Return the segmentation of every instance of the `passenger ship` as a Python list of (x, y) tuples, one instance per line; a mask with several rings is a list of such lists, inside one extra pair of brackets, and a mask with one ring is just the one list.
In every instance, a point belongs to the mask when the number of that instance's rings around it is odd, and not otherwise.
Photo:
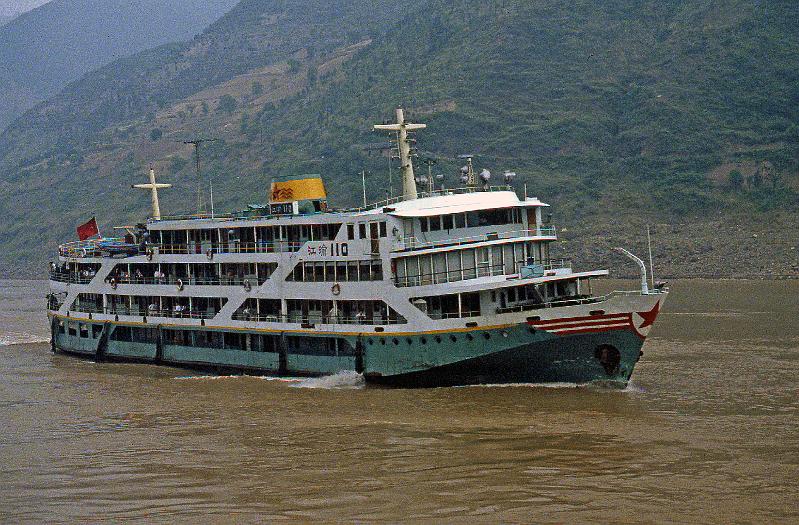
[(324, 184), (318, 175), (273, 181), (269, 203), (232, 214), (160, 217), (157, 182), (151, 169), (150, 183), (136, 186), (151, 190), (152, 217), (144, 224), (129, 228), (125, 238), (101, 238), (60, 245), (57, 263), (51, 263), (48, 309), (54, 351), (86, 356), (99, 361), (135, 361), (228, 372), (289, 376), (313, 376), (355, 370), (371, 383), (412, 386), (545, 382), (628, 382), (667, 291), (648, 287), (644, 263), (625, 250), (641, 267), (641, 290), (593, 295), (590, 279), (608, 275), (607, 270), (575, 271), (569, 262), (550, 258), (550, 245), (558, 238), (544, 211), (548, 205), (536, 198), (520, 197), (509, 187), (488, 187), (474, 172), (470, 158), (464, 169), (465, 188), (417, 191), (409, 133), (425, 126), (408, 122), (399, 108), (396, 123), (374, 126), (392, 133), (401, 163), (403, 196), (357, 209), (328, 209)]

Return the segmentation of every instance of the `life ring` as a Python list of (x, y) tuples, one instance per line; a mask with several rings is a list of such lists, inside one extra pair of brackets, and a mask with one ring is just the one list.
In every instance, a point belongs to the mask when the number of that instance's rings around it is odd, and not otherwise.
[(243, 285), (244, 289), (248, 292), (251, 290), (251, 284), (249, 280), (244, 280)]
[(88, 253), (85, 247), (83, 248), (81, 248), (81, 256), (83, 257), (87, 257)]
[(334, 296), (338, 296), (340, 294), (341, 290), (340, 284), (336, 283), (331, 287), (331, 291)]
[(110, 287), (111, 285), (112, 289), (116, 289), (117, 287), (117, 279), (112, 277), (110, 280)]
[(181, 278), (176, 281), (177, 288), (180, 292), (181, 291), (184, 289), (184, 284)]
[(154, 254), (153, 250), (152, 249), (148, 249), (146, 253), (146, 256), (148, 261), (152, 261)]
[(212, 248), (209, 248), (206, 253), (206, 255), (209, 260), (213, 260), (213, 256), (214, 256)]

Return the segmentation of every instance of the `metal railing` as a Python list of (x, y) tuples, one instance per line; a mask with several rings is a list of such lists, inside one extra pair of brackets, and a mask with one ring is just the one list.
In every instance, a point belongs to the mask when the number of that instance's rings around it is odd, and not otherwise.
[(235, 320), (244, 321), (267, 322), (297, 323), (304, 324), (323, 324), (372, 325), (385, 325), (406, 324), (407, 322), (404, 318), (391, 316), (387, 317), (382, 317), (335, 316), (331, 315), (305, 316), (301, 314), (290, 314), (286, 315), (278, 314), (264, 314), (248, 313), (241, 311), (237, 311), (231, 316)]
[(543, 226), (535, 229), (529, 229), (504, 232), (490, 232), (482, 234), (458, 238), (447, 238), (434, 241), (420, 241), (416, 236), (406, 236), (399, 239), (394, 243), (394, 251), (400, 251), (417, 250), (431, 248), (455, 246), (474, 243), (518, 238), (527, 237), (556, 237), (556, 230), (554, 226)]
[[(79, 241), (63, 244), (59, 248), (59, 256), (71, 258), (111, 257), (115, 255), (136, 256), (150, 253), (157, 254), (179, 255), (202, 254), (211, 257), (216, 254), (225, 253), (273, 253), (296, 252), (308, 241), (304, 240), (292, 241), (281, 241), (239, 242), (205, 242), (174, 244), (148, 243), (145, 248), (131, 246), (124, 253), (111, 251), (97, 241)], [(115, 239), (104, 239), (103, 241), (111, 242)]]
[(59, 282), (74, 284), (89, 284), (96, 274), (82, 275), (82, 272), (73, 272), (51, 271), (49, 273), (49, 280)]
[(112, 315), (123, 315), (141, 317), (160, 317), (177, 318), (200, 319), (210, 319), (216, 316), (218, 311), (181, 310), (153, 308), (131, 308), (122, 306), (110, 307), (99, 307), (95, 305), (90, 305), (75, 303), (70, 310), (75, 312), (95, 314), (93, 313)]
[[(526, 264), (516, 263), (513, 272), (506, 272), (505, 265), (481, 266), (472, 268), (414, 275), (394, 278), (394, 282), (397, 287), (419, 286), (457, 282), (485, 277), (502, 276), (513, 278), (520, 276), (521, 268)], [(553, 259), (546, 262), (536, 263), (544, 272), (561, 269), (571, 270), (572, 266), (570, 261), (566, 259)]]
[(460, 318), (477, 317), (481, 315), (480, 310), (474, 310), (472, 311), (453, 312), (445, 313), (425, 312), (427, 316), (434, 320), (453, 319)]
[(132, 284), (159, 285), (171, 285), (178, 286), (181, 284), (185, 286), (194, 285), (230, 286), (237, 285), (244, 285), (248, 283), (252, 286), (262, 285), (269, 278), (256, 279), (254, 276), (250, 277), (214, 277), (210, 278), (196, 277), (178, 277), (174, 276), (158, 277), (129, 277), (111, 276), (105, 280), (110, 283), (112, 278), (117, 285)]
[(394, 282), (397, 287), (404, 287), (419, 286), (448, 283), (485, 277), (505, 275), (504, 265), (495, 265), (493, 266), (485, 266), (467, 269), (455, 270), (422, 274), (420, 275), (410, 275), (402, 277), (395, 277)]
[(498, 314), (527, 311), (548, 308), (552, 308), (585, 304), (590, 304), (602, 302), (607, 300), (614, 296), (627, 296), (642, 295), (641, 291), (615, 291), (602, 296), (592, 296), (584, 295), (574, 296), (567, 298), (543, 302), (536, 302), (530, 301), (520, 304), (503, 308), (499, 307), (495, 310)]

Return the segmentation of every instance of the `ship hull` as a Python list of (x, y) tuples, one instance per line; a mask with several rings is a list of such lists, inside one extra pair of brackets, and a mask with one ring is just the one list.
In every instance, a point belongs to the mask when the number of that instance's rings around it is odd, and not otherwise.
[(606, 382), (622, 386), (627, 383), (640, 356), (644, 337), (631, 323), (589, 330), (572, 330), (565, 336), (524, 323), (471, 330), (396, 335), (352, 334), (340, 337), (348, 342), (325, 355), (293, 353), (287, 348), (274, 351), (259, 351), (165, 344), (163, 336), (149, 342), (118, 341), (106, 334), (114, 332), (115, 324), (106, 322), (87, 326), (85, 338), (78, 332), (53, 330), (53, 350), (101, 361), (151, 363), (223, 373), (242, 373), (289, 376), (321, 376), (348, 370), (361, 371), (368, 383), (402, 387), (428, 387), (481, 384), (526, 383), (577, 383)]

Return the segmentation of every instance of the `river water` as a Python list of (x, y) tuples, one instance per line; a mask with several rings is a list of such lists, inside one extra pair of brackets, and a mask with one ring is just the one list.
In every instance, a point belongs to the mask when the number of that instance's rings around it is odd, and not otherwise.
[(528, 385), (406, 390), (366, 388), (355, 373), (304, 381), (240, 377), (209, 377), (171, 368), (142, 365), (103, 364), (50, 354), (43, 306), (47, 283), (0, 280), (0, 522), (95, 522), (103, 519), (171, 522), (336, 521), (456, 523), (604, 522), (799, 523), (799, 282), (678, 281), (646, 345), (630, 386), (622, 391), (566, 385), (551, 387)]

